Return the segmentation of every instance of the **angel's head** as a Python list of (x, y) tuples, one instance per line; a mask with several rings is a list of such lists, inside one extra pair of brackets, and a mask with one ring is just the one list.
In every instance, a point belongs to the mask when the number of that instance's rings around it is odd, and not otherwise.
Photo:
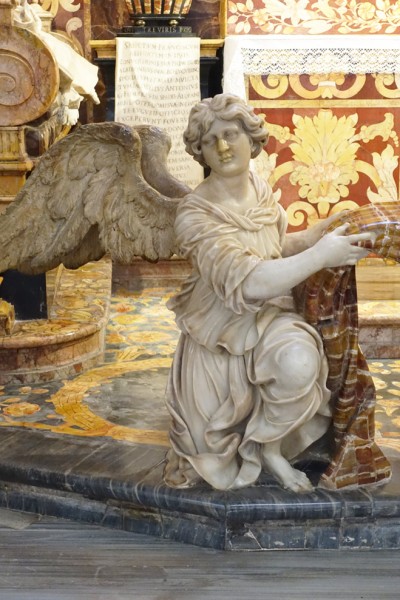
[(204, 99), (193, 107), (190, 113), (188, 124), (183, 136), (186, 150), (191, 156), (203, 166), (207, 166), (202, 150), (202, 139), (217, 118), (226, 121), (234, 121), (239, 124), (250, 140), (251, 148), (251, 158), (255, 158), (261, 151), (268, 139), (268, 133), (261, 118), (255, 114), (252, 108), (248, 105), (240, 97), (230, 94), (219, 94), (211, 98)]

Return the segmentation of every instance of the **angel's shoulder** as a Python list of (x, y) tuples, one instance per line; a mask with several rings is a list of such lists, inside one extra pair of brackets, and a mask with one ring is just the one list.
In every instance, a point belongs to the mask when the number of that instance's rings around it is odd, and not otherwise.
[(193, 236), (194, 232), (202, 231), (205, 229), (209, 229), (212, 224), (213, 219), (213, 215), (208, 202), (203, 198), (195, 193), (188, 193), (180, 202), (177, 208), (175, 223), (175, 232), (178, 238), (185, 238)]
[(186, 214), (190, 212), (194, 212), (199, 215), (201, 214), (205, 215), (209, 213), (210, 201), (203, 196), (198, 193), (196, 188), (195, 192), (191, 192), (182, 198), (177, 209), (177, 214)]

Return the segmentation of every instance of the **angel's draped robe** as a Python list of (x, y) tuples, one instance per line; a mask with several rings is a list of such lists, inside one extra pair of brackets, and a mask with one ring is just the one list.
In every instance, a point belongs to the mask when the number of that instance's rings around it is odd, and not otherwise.
[[(242, 215), (212, 203), (194, 194), (189, 195), (181, 202), (175, 225), (177, 241), (182, 254), (192, 262), (193, 272), (178, 294), (169, 303), (181, 332), (171, 371), (167, 392), (167, 405), (172, 417), (170, 434), (171, 446), (165, 471), (165, 482), (175, 487), (187, 487), (202, 478), (218, 489), (240, 488), (255, 483), (262, 469), (262, 444), (282, 440), (281, 453), (290, 460), (325, 433), (331, 421), (330, 393), (326, 386), (328, 367), (320, 335), (295, 310), (291, 293), (268, 301), (247, 301), (243, 295), (243, 282), (260, 261), (280, 258), (287, 225), (286, 213), (276, 201), (269, 186), (252, 173), (252, 178), (259, 204)], [(291, 344), (312, 348), (317, 357), (315, 372), (306, 385), (276, 398), (271, 391), (274, 375), (280, 368), (280, 359)], [(286, 374), (287, 380), (291, 378), (290, 369)]]

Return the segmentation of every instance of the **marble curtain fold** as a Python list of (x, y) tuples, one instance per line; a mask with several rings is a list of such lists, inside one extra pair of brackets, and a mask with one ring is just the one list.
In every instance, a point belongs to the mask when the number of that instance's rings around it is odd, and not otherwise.
[[(358, 318), (355, 267), (341, 267), (319, 271), (294, 289), (294, 296), (298, 312), (320, 332), (329, 364), (328, 387), (332, 392), (333, 426), (335, 438), (335, 450), (331, 461), (320, 481), (319, 486), (331, 489), (337, 489), (387, 483), (391, 476), (390, 464), (374, 440), (375, 430), (374, 415), (376, 399), (375, 387), (364, 356), (358, 345)], [(357, 233), (371, 230), (378, 233), (373, 251), (379, 256), (400, 262), (400, 204), (395, 202), (371, 204), (344, 214), (336, 224), (349, 223), (348, 233)]]

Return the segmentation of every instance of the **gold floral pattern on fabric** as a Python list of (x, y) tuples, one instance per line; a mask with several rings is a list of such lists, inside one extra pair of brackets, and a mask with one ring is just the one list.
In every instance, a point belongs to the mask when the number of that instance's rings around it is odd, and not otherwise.
[(348, 2), (329, 0), (248, 0), (244, 2), (230, 1), (228, 3), (228, 13), (227, 18), (228, 34), (305, 34), (309, 35), (332, 34), (398, 34), (400, 30), (400, 3), (387, 0), (379, 0), (359, 2), (355, 0)]
[(394, 76), (374, 75), (370, 74), (358, 75), (333, 73), (308, 75), (250, 75), (247, 80), (249, 101), (263, 119), (270, 135), (267, 146), (256, 162), (257, 170), (261, 176), (268, 177), (273, 188), (280, 196), (281, 203), (285, 207), (291, 229), (303, 228), (333, 213), (346, 209), (353, 209), (368, 203), (397, 201), (399, 194), (399, 164), (400, 150), (398, 133), (399, 129), (400, 104), (396, 97), (400, 93)]

